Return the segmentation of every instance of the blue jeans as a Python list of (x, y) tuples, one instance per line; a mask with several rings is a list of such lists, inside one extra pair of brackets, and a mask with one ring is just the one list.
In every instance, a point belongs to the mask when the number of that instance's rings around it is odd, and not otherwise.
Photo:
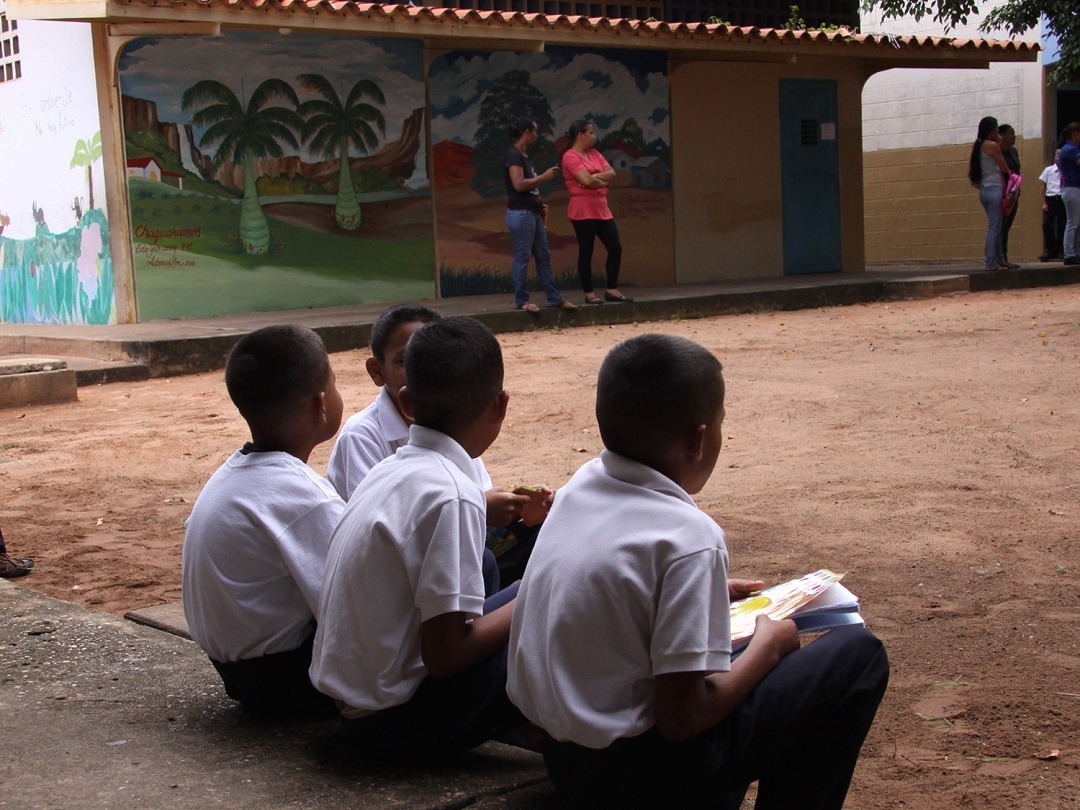
[(538, 211), (506, 209), (506, 223), (511, 235), (514, 253), (512, 268), (512, 277), (515, 293), (515, 306), (519, 308), (529, 301), (529, 293), (526, 287), (528, 265), (530, 254), (535, 258), (538, 279), (549, 306), (557, 306), (561, 301), (561, 295), (555, 284), (551, 263), (551, 255), (547, 240), (546, 229)]
[(1064, 258), (1075, 258), (1080, 256), (1080, 187), (1063, 187), (1061, 196), (1066, 209), (1066, 224), (1063, 243)]
[(1002, 215), (1001, 206), (1003, 195), (1003, 186), (979, 186), (979, 199), (988, 218), (988, 229), (984, 246), (984, 260), (986, 269), (1005, 263), (1001, 245)]

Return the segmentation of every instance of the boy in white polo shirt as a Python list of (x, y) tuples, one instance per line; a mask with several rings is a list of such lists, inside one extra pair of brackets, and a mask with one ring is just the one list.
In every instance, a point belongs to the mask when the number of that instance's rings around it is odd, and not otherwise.
[[(393, 306), (383, 312), (373, 324), (370, 340), (371, 355), (365, 362), (366, 371), (380, 391), (374, 401), (345, 422), (336, 439), (328, 463), (328, 477), (341, 497), (347, 502), (357, 486), (377, 463), (393, 454), (408, 442), (409, 426), (398, 401), (398, 393), (405, 383), (404, 357), (406, 345), (414, 332), (424, 325), (440, 319), (440, 314), (422, 305), (407, 303)], [(489, 546), (500, 549), (498, 560), (492, 552), (485, 555), (485, 580), (490, 592), (498, 589), (500, 581), (507, 584), (520, 579), (539, 530), (538, 525), (527, 526), (520, 520), (522, 507), (529, 502), (529, 497), (493, 485), (481, 458), (473, 460), (478, 469), (485, 494)], [(553, 492), (544, 488), (548, 506)]]
[[(354, 753), (419, 759), (471, 748), (524, 722), (505, 695), (505, 653), (513, 601), (495, 609), (486, 604), (480, 564), (485, 542), (485, 495), (475, 460), (496, 440), (508, 405), (500, 346), (488, 329), (474, 319), (454, 317), (435, 321), (415, 331), (405, 351), (406, 383), (397, 396), (403, 413), (411, 423), (408, 445), (373, 468), (353, 494), (331, 542), (310, 674), (316, 687), (337, 700)], [(503, 602), (513, 591), (492, 598)]]
[(200, 493), (187, 522), (182, 557), (182, 599), (191, 636), (209, 656), (224, 682), (227, 693), (249, 710), (273, 715), (300, 716), (330, 712), (333, 703), (314, 689), (307, 678), (326, 556), (332, 532), (346, 506), (330, 484), (306, 464), (313, 447), (333, 437), (341, 421), (342, 402), (322, 339), (307, 327), (287, 325), (262, 328), (238, 340), (228, 359), (224, 378), (231, 398), (249, 426), (252, 439), (217, 470)]
[(887, 684), (888, 664), (882, 644), (864, 628), (836, 629), (801, 649), (794, 623), (760, 618), (750, 645), (732, 661), (729, 601), (765, 584), (728, 579), (728, 556), (723, 532), (691, 499), (710, 478), (721, 447), (724, 391), (721, 365), (711, 353), (691, 341), (663, 335), (640, 335), (614, 347), (601, 366), (595, 413), (606, 450), (582, 467), (561, 491), (544, 527), (517, 597), (510, 642), (508, 692), (525, 716), (545, 731), (544, 754), (549, 773), (562, 798), (571, 806), (739, 807), (750, 783), (759, 779), (758, 808), (840, 808), (861, 746)]

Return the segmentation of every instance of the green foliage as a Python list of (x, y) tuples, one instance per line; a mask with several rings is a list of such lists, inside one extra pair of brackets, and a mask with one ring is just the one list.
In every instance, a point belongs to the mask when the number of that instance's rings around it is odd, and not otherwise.
[[(1017, 37), (1038, 25), (1041, 16), (1045, 18), (1045, 30), (1058, 40), (1061, 56), (1048, 78), (1052, 85), (1080, 83), (1080, 14), (1077, 10), (1076, 0), (1008, 0), (987, 13), (979, 27), (982, 32), (1004, 31), (1009, 37)], [(912, 16), (918, 21), (929, 15), (948, 32), (958, 25), (967, 24), (969, 18), (979, 13), (977, 0), (867, 0), (866, 8), (879, 8), (886, 18)]]
[[(260, 196), (292, 196), (305, 194), (310, 195), (325, 195), (327, 190), (320, 184), (312, 180), (299, 176), (289, 177), (283, 175), (273, 178), (266, 176), (257, 177), (256, 183)], [(187, 186), (187, 181), (185, 181), (185, 189)]]
[[(206, 130), (198, 143), (202, 149), (218, 144), (212, 159), (215, 170), (228, 161), (245, 166), (245, 183), (240, 223), (240, 235), (246, 251), (254, 255), (265, 253), (269, 248), (269, 233), (259, 201), (252, 160), (263, 157), (281, 158), (284, 154), (282, 143), (299, 152), (300, 147), (295, 134), (304, 128), (304, 121), (296, 112), (300, 101), (289, 83), (270, 77), (258, 85), (247, 103), (242, 103), (228, 86), (213, 80), (199, 81), (184, 92), (181, 102), (184, 111), (194, 110), (192, 124)], [(280, 99), (291, 106), (280, 106), (272, 103)]]
[(505, 154), (511, 143), (507, 130), (516, 118), (525, 116), (537, 121), (538, 139), (528, 155), (539, 173), (558, 162), (553, 139), (555, 120), (550, 104), (545, 96), (531, 84), (528, 71), (520, 69), (506, 72), (494, 82), (481, 101), (473, 158), (474, 174), (470, 181), (471, 188), (484, 199), (495, 199), (505, 194), (504, 171)]
[(731, 22), (727, 21), (720, 17), (716, 16), (711, 16), (705, 21), (709, 24), (728, 26), (731, 26)]
[[(17, 323), (54, 323), (105, 324), (115, 321), (114, 288), (108, 222), (100, 209), (89, 209), (76, 227), (56, 235), (40, 225), (35, 237), (19, 240), (0, 237), (0, 254), (4, 262), (0, 268), (0, 322)], [(93, 245), (97, 252), (83, 255)]]
[[(480, 265), (464, 266), (440, 265), (438, 274), (441, 297), (511, 293), (514, 293), (509, 261), (504, 265)], [(561, 290), (581, 289), (576, 268), (567, 268), (555, 275), (556, 286)], [(540, 291), (540, 287), (534, 275), (530, 273), (527, 279), (527, 289), (535, 293)], [(603, 288), (606, 280), (594, 275), (594, 288)]]
[(790, 10), (789, 17), (782, 26), (789, 30), (807, 30), (807, 25), (801, 16), (798, 5), (791, 5)]
[(403, 189), (403, 181), (390, 176), (380, 169), (372, 165), (358, 170), (354, 170), (351, 175), (354, 187), (363, 193), (370, 193), (386, 191), (397, 191)]
[(301, 136), (313, 152), (328, 158), (338, 157), (339, 163), (338, 191), (334, 214), (336, 225), (345, 230), (355, 230), (361, 226), (363, 220), (349, 165), (350, 147), (361, 155), (377, 149), (379, 140), (376, 130), (385, 135), (385, 120), (382, 112), (373, 105), (365, 102), (365, 97), (380, 106), (385, 105), (385, 97), (381, 89), (371, 80), (356, 81), (343, 103), (331, 83), (323, 76), (316, 74), (302, 74), (297, 78), (301, 85), (322, 97), (306, 101), (298, 107), (298, 113), (305, 120)]

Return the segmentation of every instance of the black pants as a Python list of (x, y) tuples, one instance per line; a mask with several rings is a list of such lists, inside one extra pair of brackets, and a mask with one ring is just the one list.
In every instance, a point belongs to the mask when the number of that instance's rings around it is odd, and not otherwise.
[(311, 633), (299, 648), (285, 652), (232, 662), (221, 662), (210, 659), (220, 676), (229, 697), (239, 702), (248, 711), (276, 719), (303, 719), (330, 716), (337, 711), (332, 699), (316, 690), (311, 683), (307, 672), (311, 662), (315, 631), (313, 625)]
[(608, 253), (605, 266), (607, 290), (617, 288), (621, 263), (622, 247), (617, 227), (614, 219), (604, 220), (589, 219), (585, 220), (571, 220), (577, 238), (579, 250), (577, 268), (583, 291), (587, 293), (593, 292), (591, 264), (596, 237), (598, 237)]
[(683, 742), (668, 742), (654, 728), (635, 738), (618, 740), (606, 749), (596, 750), (565, 742), (545, 741), (544, 758), (552, 780), (562, 797), (573, 807), (602, 807), (739, 808), (750, 783), (758, 779), (757, 810), (841, 808), (861, 749), (887, 685), (889, 666), (883, 645), (863, 627), (838, 628), (786, 657), (723, 722), (699, 736)]
[(1043, 215), (1042, 225), (1044, 244), (1044, 256), (1048, 258), (1058, 258), (1063, 256), (1063, 247), (1064, 231), (1066, 223), (1066, 213), (1064, 204), (1060, 195), (1044, 197), (1047, 208)]
[(1002, 218), (1001, 235), (1000, 239), (1002, 256), (1008, 261), (1008, 245), (1009, 231), (1014, 221), (1018, 211), (1019, 205), (1018, 199), (1017, 202), (1009, 213)]
[(358, 719), (344, 721), (342, 732), (350, 753), (361, 758), (374, 757), (415, 761), (436, 758), (471, 749), (507, 731), (520, 727), (525, 719), (506, 695), (507, 647), (463, 672), (447, 678), (426, 677), (408, 702)]

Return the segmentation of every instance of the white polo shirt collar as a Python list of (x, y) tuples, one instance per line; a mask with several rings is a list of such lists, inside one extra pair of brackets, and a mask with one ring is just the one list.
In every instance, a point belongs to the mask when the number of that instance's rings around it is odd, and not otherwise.
[(457, 441), (445, 434), (436, 430), (414, 424), (409, 427), (409, 447), (416, 447), (436, 452), (443, 456), (451, 462), (479, 488), (483, 489), (484, 485), (476, 462)]
[(378, 423), (387, 442), (393, 447), (403, 446), (409, 440), (409, 429), (397, 408), (386, 387), (382, 386), (375, 402)]
[(666, 476), (649, 466), (604, 449), (600, 455), (600, 460), (606, 473), (614, 479), (630, 484), (643, 487), (657, 492), (675, 497), (691, 505), (696, 507), (694, 500), (683, 488)]

